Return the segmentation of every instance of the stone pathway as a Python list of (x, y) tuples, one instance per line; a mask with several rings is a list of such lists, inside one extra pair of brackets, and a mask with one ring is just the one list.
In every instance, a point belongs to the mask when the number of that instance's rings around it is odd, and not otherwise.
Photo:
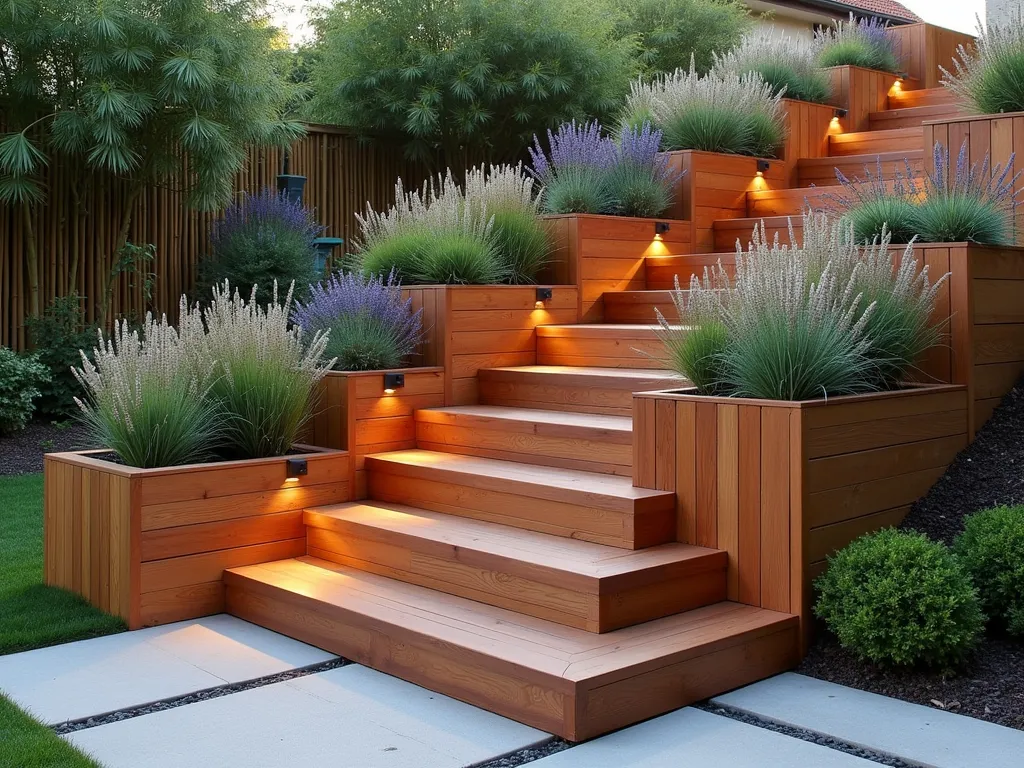
[(999, 768), (1022, 765), (1024, 732), (788, 673), (717, 698), (704, 710), (690, 707), (572, 748), (537, 730), (358, 665), (346, 663), (323, 651), (228, 616), (219, 616), (0, 657), (0, 690), (51, 725), (115, 714), (58, 728), (65, 738), (109, 768), (169, 768), (192, 764), (210, 768), (276, 768), (293, 765), (339, 768), (509, 768), (527, 764), (541, 768), (670, 768), (692, 765), (709, 768), (866, 768), (880, 764), (945, 768)]

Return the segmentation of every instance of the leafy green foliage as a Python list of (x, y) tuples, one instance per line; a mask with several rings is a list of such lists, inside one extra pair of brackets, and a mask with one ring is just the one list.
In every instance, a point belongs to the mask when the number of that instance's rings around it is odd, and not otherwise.
[(53, 418), (62, 418), (79, 413), (74, 398), (82, 392), (71, 368), (81, 363), (81, 350), (90, 350), (96, 341), (96, 328), (86, 326), (79, 296), (57, 297), (41, 316), (28, 318), (26, 323), (31, 344), (37, 360), (49, 370), (49, 379), (39, 384), (40, 396), (36, 404), (39, 412), (45, 416)]
[(40, 396), (40, 385), (49, 379), (49, 374), (45, 366), (39, 363), (35, 355), (19, 355), (5, 347), (0, 347), (0, 436), (24, 429), (34, 411), (34, 400)]
[(1024, 506), (1003, 506), (976, 513), (967, 518), (964, 530), (954, 543), (954, 550), (971, 576), (978, 591), (984, 613), (998, 626), (1007, 628), (1012, 635), (1024, 636)]
[(670, 74), (677, 69), (687, 69), (692, 55), (697, 71), (704, 75), (714, 64), (714, 53), (729, 51), (737, 45), (751, 22), (746, 6), (733, 0), (627, 0), (617, 4), (621, 15), (615, 26), (618, 37), (631, 37), (637, 40), (639, 48), (638, 57), (646, 75)]
[(631, 41), (614, 39), (612, 14), (597, 12), (584, 0), (353, 0), (337, 3), (316, 22), (316, 46), (321, 62), (313, 80), (312, 118), (403, 139), (410, 155), (431, 158), (438, 149), (453, 159), (464, 149), (486, 152), (493, 159), (512, 159), (534, 133), (574, 118), (600, 117), (616, 110), (635, 68), (630, 56)]
[(991, 114), (1024, 111), (1024, 12), (1018, 7), (1004, 24), (990, 22), (976, 31), (976, 50), (969, 50), (960, 45), (954, 64), (955, 71), (951, 72), (940, 66), (943, 73), (943, 83), (971, 107), (972, 113)]
[(325, 354), (336, 359), (336, 370), (353, 371), (384, 370), (402, 367), (404, 348), (394, 325), (388, 323), (366, 312), (339, 316), (330, 327), (329, 339)]
[(896, 666), (922, 665), (944, 669), (956, 666), (966, 658), (977, 644), (984, 623), (977, 593), (965, 568), (946, 546), (929, 540), (921, 534), (888, 529), (860, 538), (829, 558), (828, 569), (815, 583), (820, 594), (815, 609), (844, 647), (864, 658), (880, 664)]

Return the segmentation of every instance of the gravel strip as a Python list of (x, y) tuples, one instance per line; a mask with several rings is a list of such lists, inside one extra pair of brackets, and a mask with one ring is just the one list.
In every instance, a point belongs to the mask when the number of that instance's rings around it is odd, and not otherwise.
[(43, 457), (46, 453), (78, 450), (93, 447), (89, 444), (86, 428), (75, 420), (57, 423), (37, 420), (32, 422), (23, 430), (12, 435), (0, 437), (0, 475), (12, 475), (43, 472)]
[(692, 706), (712, 714), (723, 716), (731, 719), (815, 744), (894, 768), (917, 768), (917, 764), (867, 749), (835, 738), (792, 726), (786, 725), (732, 708), (706, 702)]
[(123, 709), (100, 715), (66, 722), (52, 727), (59, 736), (86, 729), (133, 718), (228, 695), (235, 693), (326, 671), (344, 666), (352, 662), (340, 657), (329, 661), (258, 678), (244, 682), (219, 686), (141, 706)]
[(568, 749), (573, 748), (573, 744), (558, 737), (552, 737), (551, 739), (540, 744), (529, 747), (480, 763), (475, 764), (468, 768), (515, 768)]

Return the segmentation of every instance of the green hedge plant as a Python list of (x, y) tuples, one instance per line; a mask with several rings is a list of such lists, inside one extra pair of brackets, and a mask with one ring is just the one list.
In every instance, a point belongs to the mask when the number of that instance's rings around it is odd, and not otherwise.
[(815, 48), (809, 41), (780, 33), (770, 27), (759, 27), (743, 37), (739, 45), (729, 52), (716, 56), (715, 70), (721, 73), (729, 73), (745, 76), (756, 73), (768, 84), (774, 95), (816, 103), (827, 103), (831, 95), (831, 86), (829, 78), (817, 65)]
[(875, 17), (856, 19), (852, 13), (848, 21), (835, 21), (832, 28), (825, 28), (815, 33), (815, 44), (817, 48), (817, 63), (822, 67), (849, 65), (897, 74), (901, 68), (897, 39), (888, 34), (888, 24)]
[(966, 519), (964, 531), (955, 541), (954, 550), (971, 576), (978, 590), (983, 611), (995, 626), (1007, 629), (1011, 635), (1024, 636), (1024, 506), (1003, 506), (976, 513)]
[(844, 647), (863, 658), (882, 665), (903, 667), (922, 666), (944, 670), (956, 667), (968, 657), (978, 643), (983, 625), (983, 618), (976, 591), (964, 566), (945, 545), (931, 541), (921, 534), (888, 529), (859, 538), (828, 558), (828, 569), (815, 583), (819, 595), (814, 609)]
[(1018, 7), (1003, 24), (990, 21), (983, 28), (979, 19), (975, 49), (969, 49), (961, 45), (952, 72), (940, 66), (943, 74), (943, 84), (955, 93), (973, 113), (994, 114), (1024, 111), (1024, 12)]
[(647, 121), (663, 134), (662, 145), (665, 150), (696, 150), (774, 158), (782, 146), (786, 133), (781, 97), (756, 73), (742, 75), (732, 72), (712, 72), (705, 76), (698, 75), (692, 63), (689, 71), (678, 70), (673, 74), (634, 83), (621, 115), (622, 124), (636, 128)]
[(55, 298), (39, 317), (26, 318), (26, 325), (33, 350), (39, 362), (49, 370), (49, 378), (38, 386), (41, 394), (36, 404), (40, 414), (55, 419), (60, 419), (76, 415), (79, 411), (74, 398), (82, 394), (79, 384), (72, 372), (72, 368), (80, 363), (80, 349), (91, 349), (97, 339), (97, 329), (86, 322), (82, 308), (83, 300), (79, 295), (72, 294), (67, 296)]
[(35, 409), (35, 400), (40, 397), (40, 389), (50, 378), (47, 368), (39, 362), (35, 355), (19, 355), (7, 347), (0, 347), (0, 436), (10, 434), (21, 430), (27, 425)]

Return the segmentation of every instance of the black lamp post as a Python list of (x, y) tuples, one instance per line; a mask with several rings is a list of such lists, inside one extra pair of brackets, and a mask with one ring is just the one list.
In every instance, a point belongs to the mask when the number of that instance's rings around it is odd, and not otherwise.
[(282, 173), (277, 178), (277, 188), (279, 193), (287, 197), (287, 199), (293, 202), (302, 202), (304, 188), (306, 181), (306, 177), (302, 176), (289, 174), (290, 166), (290, 152), (289, 148), (285, 148), (283, 155)]

